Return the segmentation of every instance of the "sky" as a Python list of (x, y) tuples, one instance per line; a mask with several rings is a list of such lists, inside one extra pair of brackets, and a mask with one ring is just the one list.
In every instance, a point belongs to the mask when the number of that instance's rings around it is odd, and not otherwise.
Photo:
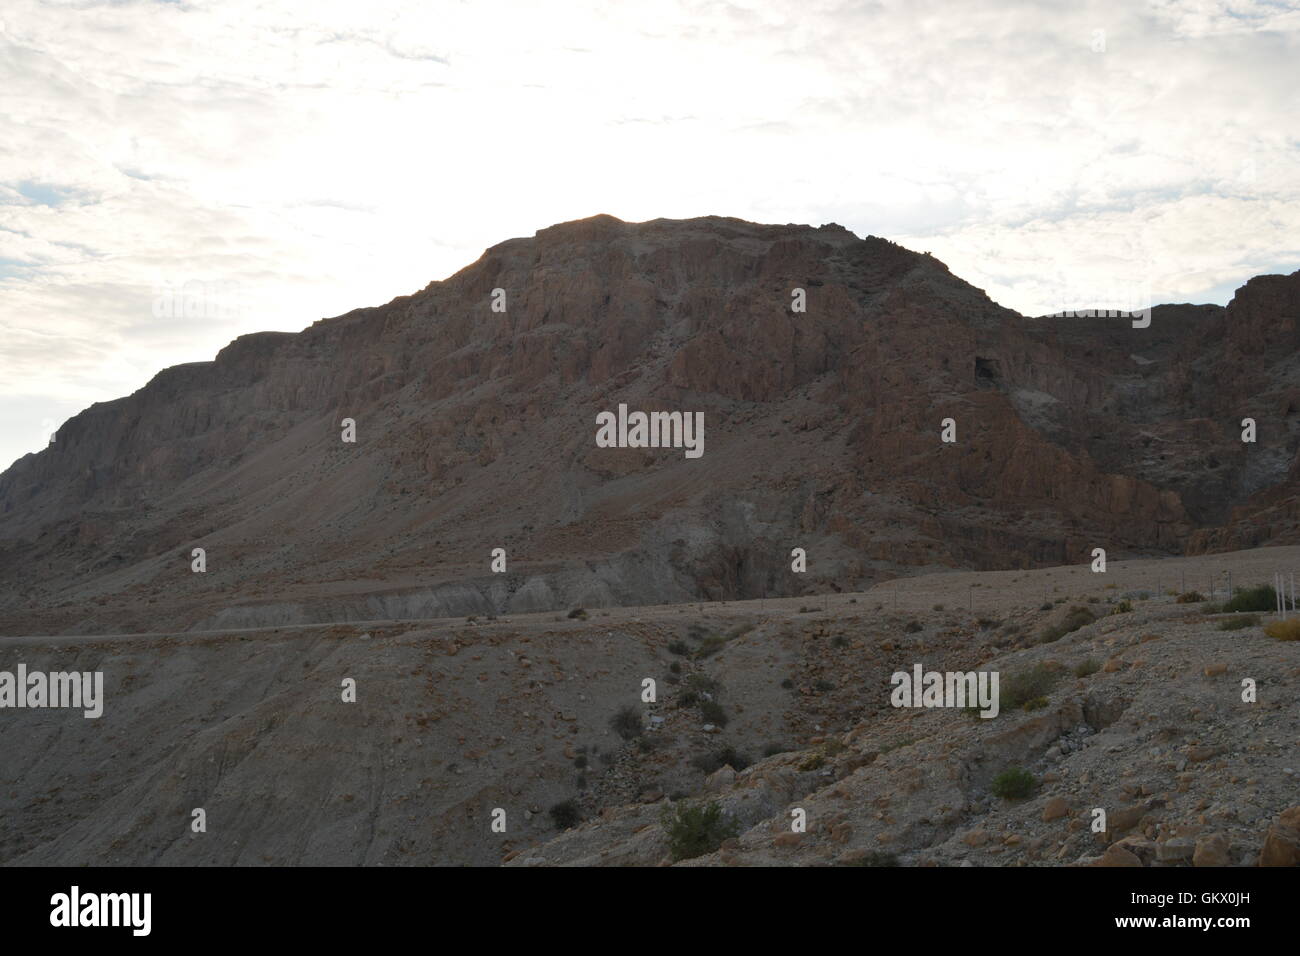
[(90, 404), (130, 394), (168, 365), (207, 360), (236, 335), (262, 330), (298, 331), (318, 319), (408, 294), (473, 262), (488, 245), (601, 212), (629, 221), (722, 214), (760, 222), (835, 223), (933, 254), (997, 301), (1031, 316), (1080, 307), (1140, 308), (1155, 302), (1225, 302), (1249, 276), (1300, 269), (1300, 4), (1251, 0), (777, 2), (246, 0), (178, 2), (0, 0), (0, 466), (43, 446), (59, 424)]

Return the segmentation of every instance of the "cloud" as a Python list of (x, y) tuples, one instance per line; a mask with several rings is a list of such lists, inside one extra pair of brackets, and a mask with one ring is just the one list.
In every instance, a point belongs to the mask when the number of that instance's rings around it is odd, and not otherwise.
[[(1293, 66), (1300, 58), (1300, 15), (1295, 4), (1234, 2), (941, 3), (937, 0), (566, 3), (193, 0), (184, 4), (9, 1), (0, 36), (0, 400), (37, 422), (4, 430), (0, 458), (9, 459), (44, 442), (38, 419), (133, 391), (166, 365), (209, 358), (235, 334), (263, 329), (298, 330), (318, 318), (385, 301), (457, 271), (493, 242), (601, 211), (632, 220), (718, 214), (775, 222), (834, 222), (930, 251), (1002, 303), (1029, 314), (1056, 310), (1063, 299), (1138, 289), (1160, 301), (1218, 298), (1254, 273), (1300, 268), (1300, 135)], [(182, 322), (155, 315), (158, 290), (191, 288), (218, 305)]]

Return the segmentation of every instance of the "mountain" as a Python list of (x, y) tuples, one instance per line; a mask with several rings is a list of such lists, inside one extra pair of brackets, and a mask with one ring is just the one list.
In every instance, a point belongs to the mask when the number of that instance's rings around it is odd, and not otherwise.
[[(93, 406), (62, 425), (52, 446), (18, 461), (0, 477), (0, 634), (107, 633), (486, 614), (848, 591), (919, 570), (1024, 568), (1086, 561), (1097, 546), (1113, 557), (1194, 554), (1300, 541), (1300, 272), (1251, 278), (1227, 306), (1157, 305), (1149, 328), (1135, 329), (1126, 318), (1027, 318), (998, 305), (931, 257), (836, 226), (760, 225), (721, 217), (629, 223), (598, 215), (495, 245), (469, 267), (412, 295), (315, 323), (301, 332), (242, 335), (210, 361), (168, 368), (131, 396)], [(692, 459), (679, 448), (603, 448), (596, 441), (598, 414), (628, 410), (703, 412), (704, 455)], [(791, 573), (791, 549), (806, 549), (807, 573)], [(1244, 417), (1256, 419), (1257, 442), (1241, 441)], [(205, 549), (206, 572), (191, 571), (192, 548)], [(493, 548), (505, 549), (506, 572), (489, 569)], [(792, 311), (792, 290), (806, 290), (806, 313)], [(955, 420), (956, 442), (940, 440), (945, 418)], [(342, 441), (343, 419), (355, 420), (356, 442)]]

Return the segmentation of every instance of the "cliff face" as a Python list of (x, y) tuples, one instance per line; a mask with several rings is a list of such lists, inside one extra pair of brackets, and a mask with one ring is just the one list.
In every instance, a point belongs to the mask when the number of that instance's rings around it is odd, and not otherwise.
[[(1114, 555), (1212, 550), (1299, 541), (1300, 274), (1252, 278), (1228, 307), (1158, 306), (1149, 329), (1132, 329), (1126, 319), (1027, 319), (998, 306), (932, 258), (833, 226), (767, 226), (720, 218), (628, 224), (602, 215), (496, 245), (465, 270), (414, 295), (317, 323), (301, 333), (244, 335), (210, 361), (168, 369), (132, 396), (91, 407), (62, 426), (53, 445), (0, 475), (0, 630), (7, 633), (161, 628), (551, 609), (572, 604), (633, 604), (855, 588), (920, 565), (986, 569), (1081, 561), (1097, 546)], [(691, 461), (678, 448), (597, 448), (596, 413), (629, 408), (705, 413), (705, 455)], [(808, 550), (808, 574), (789, 573), (791, 548)], [(489, 573), (490, 550), (506, 548), (508, 573)], [(1259, 442), (1240, 442), (1241, 418), (1257, 419)], [(193, 547), (207, 550), (207, 573), (190, 572)], [(356, 443), (340, 441), (342, 418), (356, 420)], [(806, 289), (807, 312), (791, 312), (792, 289)], [(955, 419), (957, 442), (940, 441), (942, 419)], [(505, 290), (506, 312), (491, 310), (496, 288)]]

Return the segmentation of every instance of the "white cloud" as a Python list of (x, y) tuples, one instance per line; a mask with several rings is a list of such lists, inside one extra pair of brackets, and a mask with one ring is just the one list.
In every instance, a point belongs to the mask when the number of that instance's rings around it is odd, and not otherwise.
[[(262, 329), (298, 330), (316, 319), (412, 291), (469, 263), (490, 243), (602, 211), (632, 220), (717, 213), (764, 221), (831, 221), (930, 251), (1002, 303), (1030, 314), (1056, 309), (1064, 295), (1143, 284), (1158, 301), (1196, 299), (1262, 271), (1300, 268), (1300, 125), (1294, 63), (1300, 62), (1300, 17), (1294, 4), (1231, 2), (940, 3), (936, 0), (842, 3), (808, 0), (762, 3), (313, 2), (61, 3), (9, 0), (0, 40), (0, 402), (7, 404), (0, 456), (5, 461), (46, 441), (40, 420), (134, 390), (165, 365), (209, 358), (235, 334)], [(241, 313), (172, 324), (152, 314), (156, 286), (234, 283)]]

